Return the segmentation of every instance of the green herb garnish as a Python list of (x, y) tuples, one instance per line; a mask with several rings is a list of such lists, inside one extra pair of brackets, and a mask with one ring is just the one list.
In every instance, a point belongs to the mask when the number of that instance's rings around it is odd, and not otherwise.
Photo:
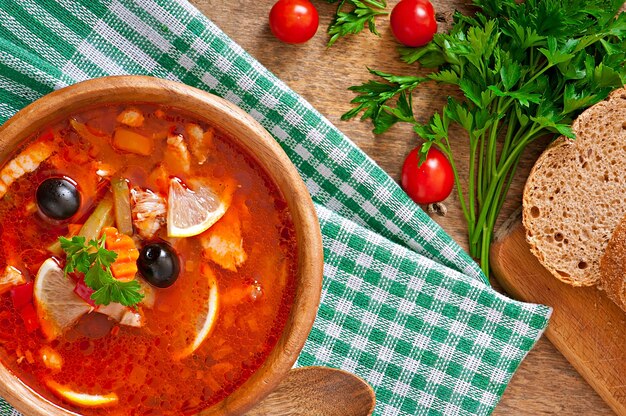
[(331, 46), (341, 37), (351, 34), (357, 34), (364, 30), (366, 25), (371, 33), (380, 36), (375, 25), (375, 17), (388, 14), (384, 9), (386, 8), (386, 0), (325, 0), (329, 3), (335, 3), (339, 1), (336, 13), (332, 21), (327, 30), (330, 38), (327, 46)]
[(79, 272), (84, 274), (84, 280), (86, 285), (95, 291), (90, 297), (96, 304), (107, 305), (112, 302), (118, 302), (125, 306), (133, 306), (140, 302), (144, 296), (140, 293), (141, 287), (137, 281), (122, 282), (114, 278), (109, 267), (117, 259), (117, 253), (105, 249), (105, 234), (98, 240), (91, 240), (86, 243), (85, 237), (75, 236), (70, 239), (59, 237), (59, 241), (66, 254), (66, 264), (64, 269), (65, 273)]
[[(489, 274), (489, 251), (495, 224), (524, 149), (539, 137), (561, 135), (574, 139), (570, 123), (582, 110), (605, 99), (612, 90), (623, 86), (626, 79), (626, 13), (617, 14), (624, 1), (620, 0), (529, 0), (522, 2), (511, 0), (473, 0), (479, 10), (473, 17), (456, 12), (453, 26), (449, 33), (438, 33), (430, 44), (420, 48), (400, 48), (402, 59), (408, 63), (419, 62), (422, 67), (440, 69), (425, 76), (400, 76), (369, 70), (379, 79), (349, 88), (359, 94), (353, 101), (355, 108), (343, 115), (342, 119), (349, 119), (363, 112), (362, 119), (372, 119), (375, 133), (382, 133), (398, 122), (412, 123), (415, 132), (425, 140), (421, 148), (421, 161), (431, 146), (437, 146), (447, 155), (453, 165), (460, 203), (468, 225), (470, 254), (481, 261), (481, 266), (485, 274)], [(411, 94), (419, 85), (429, 81), (458, 86), (461, 98), (449, 97), (446, 105), (425, 124), (419, 124), (414, 115)], [(452, 122), (467, 132), (470, 145), (467, 191), (462, 188), (454, 161), (452, 149), (455, 138), (448, 135)]]

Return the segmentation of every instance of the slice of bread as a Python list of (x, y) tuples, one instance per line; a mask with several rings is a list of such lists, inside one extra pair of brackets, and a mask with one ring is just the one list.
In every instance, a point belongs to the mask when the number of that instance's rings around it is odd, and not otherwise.
[(626, 218), (623, 218), (615, 230), (608, 244), (604, 255), (602, 256), (600, 264), (600, 284), (607, 294), (609, 298), (626, 312)]
[(523, 220), (531, 250), (545, 267), (557, 278), (574, 286), (588, 286), (596, 284), (600, 276), (600, 260), (615, 229), (626, 212), (626, 89), (615, 90), (606, 100), (588, 109), (577, 118), (572, 127), (577, 140), (560, 137), (541, 155), (532, 170), (526, 184), (523, 197)]

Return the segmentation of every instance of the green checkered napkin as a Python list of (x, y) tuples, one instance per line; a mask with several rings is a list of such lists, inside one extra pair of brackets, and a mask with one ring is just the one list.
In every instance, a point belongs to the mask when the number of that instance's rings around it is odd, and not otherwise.
[[(419, 207), (412, 203), (389, 176), (306, 102), (238, 46), (185, 0), (0, 0), (0, 123), (24, 106), (52, 90), (86, 79), (114, 74), (147, 74), (179, 81), (214, 93), (244, 108), (278, 140), (300, 172), (316, 204), (323, 234), (325, 262), (322, 302), (315, 325), (297, 364), (337, 366), (360, 375), (375, 388), (378, 401), (376, 415), (455, 415), (491, 413), (515, 370), (547, 326), (550, 308), (508, 300), (485, 285), (479, 268)], [(0, 399), (0, 416), (18, 414)]]

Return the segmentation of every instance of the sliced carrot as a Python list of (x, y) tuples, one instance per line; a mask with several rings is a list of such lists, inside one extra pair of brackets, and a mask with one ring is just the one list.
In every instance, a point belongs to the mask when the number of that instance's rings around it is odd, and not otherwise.
[(147, 156), (152, 153), (152, 140), (149, 138), (141, 134), (131, 130), (123, 128), (117, 128), (114, 133), (113, 140), (113, 147), (119, 150), (140, 155)]
[(114, 277), (119, 280), (134, 280), (126, 277), (134, 277), (137, 272), (137, 266), (133, 263), (125, 262), (121, 263), (117, 259), (111, 266), (111, 271)]
[(105, 227), (102, 232), (107, 234), (106, 241), (106, 245), (107, 249), (114, 250), (126, 249), (135, 248), (134, 241), (133, 243), (132, 238), (124, 238), (115, 227)]
[[(138, 250), (130, 250), (126, 251), (123, 247), (121, 250), (118, 254), (117, 260), (121, 262), (130, 262), (138, 260), (139, 254)], [(110, 249), (113, 250), (115, 249)]]
[(105, 248), (115, 252), (118, 256), (116, 260), (111, 266), (111, 272), (115, 278), (121, 281), (130, 281), (134, 279), (138, 269), (136, 263), (139, 253), (132, 238), (127, 235), (119, 233), (115, 227), (107, 227), (103, 229), (102, 233), (106, 235), (105, 242)]
[[(108, 250), (112, 250), (117, 252), (121, 251), (123, 252), (118, 254), (125, 254), (124, 251), (135, 247), (134, 243), (131, 238), (122, 238), (118, 230), (114, 227), (109, 227), (104, 230), (105, 233), (107, 233), (106, 246)], [(116, 233), (111, 238), (108, 234), (110, 233)]]

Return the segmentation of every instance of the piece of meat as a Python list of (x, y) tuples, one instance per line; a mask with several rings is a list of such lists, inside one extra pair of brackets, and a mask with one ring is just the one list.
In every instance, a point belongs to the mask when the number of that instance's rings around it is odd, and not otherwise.
[(144, 298), (140, 301), (140, 305), (144, 307), (149, 309), (153, 309), (156, 301), (156, 293), (152, 286), (148, 283), (142, 278), (139, 277), (135, 280), (140, 284), (141, 288), (140, 293), (144, 294)]
[(135, 228), (140, 236), (146, 239), (151, 239), (166, 222), (167, 206), (166, 199), (160, 195), (155, 193), (150, 190), (143, 190), (138, 187), (134, 187), (131, 191), (132, 210), (133, 222)]
[(129, 107), (121, 112), (116, 119), (120, 123), (124, 124), (131, 127), (138, 127), (142, 126), (144, 121), (144, 117), (142, 113), (139, 109), (133, 107)]
[(182, 134), (170, 134), (167, 138), (167, 148), (164, 157), (164, 162), (170, 172), (177, 173), (189, 173), (190, 167), (190, 155)]
[(122, 325), (137, 327), (141, 327), (144, 325), (144, 321), (140, 312), (131, 309), (117, 302), (113, 302), (108, 305), (100, 305), (96, 310), (96, 312), (103, 314), (109, 317)]
[(134, 327), (142, 327), (145, 323), (141, 314), (137, 312), (130, 310), (126, 310), (119, 322), (122, 325)]
[(61, 370), (63, 365), (63, 359), (61, 355), (54, 349), (51, 346), (45, 345), (40, 349), (40, 356), (41, 360), (46, 367), (51, 370), (57, 372)]
[(206, 132), (198, 125), (194, 123), (189, 123), (185, 125), (185, 130), (189, 139), (189, 146), (192, 154), (197, 160), (200, 165), (204, 164), (206, 162), (208, 155), (213, 149), (214, 128), (209, 128)]
[(204, 233), (200, 235), (200, 241), (204, 250), (203, 252), (204, 256), (229, 271), (237, 271), (237, 267), (241, 266), (247, 259), (247, 255), (243, 247), (243, 242), (241, 226), (241, 222), (237, 210), (230, 208), (217, 223)]
[(0, 273), (0, 295), (6, 292), (15, 286), (27, 283), (22, 273), (18, 269), (14, 267), (9, 265), (5, 269), (1, 275)]
[(25, 174), (32, 172), (38, 168), (40, 164), (48, 158), (54, 151), (55, 147), (50, 141), (37, 141), (29, 146), (3, 167), (0, 171), (0, 198), (4, 196), (10, 187), (14, 182)]

